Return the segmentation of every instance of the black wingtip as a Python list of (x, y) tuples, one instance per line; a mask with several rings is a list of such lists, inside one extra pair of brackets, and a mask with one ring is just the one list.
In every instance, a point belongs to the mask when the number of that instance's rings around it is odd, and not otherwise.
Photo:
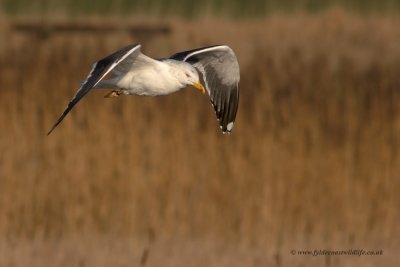
[(62, 122), (65, 117), (73, 107), (75, 104), (76, 103), (71, 104), (71, 102), (70, 102), (67, 107), (62, 114), (58, 119), (54, 125), (52, 127), (47, 134), (48, 137), (58, 125)]
[(47, 135), (48, 136), (54, 131), (52, 130), (56, 130), (55, 129), (59, 124), (61, 121), (62, 120), (58, 120), (48, 132)]
[(47, 136), (49, 136), (55, 128), (54, 126), (48, 131)]

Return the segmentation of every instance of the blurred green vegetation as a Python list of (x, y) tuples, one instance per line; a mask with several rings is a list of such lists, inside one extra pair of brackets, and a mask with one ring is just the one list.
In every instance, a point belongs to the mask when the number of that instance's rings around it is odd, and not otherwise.
[(171, 0), (167, 1), (159, 0), (65, 0), (0, 0), (0, 4), (2, 12), (9, 15), (37, 14), (41, 15), (64, 14), (71, 16), (90, 14), (90, 15), (101, 14), (129, 15), (134, 14), (150, 14), (168, 16), (197, 17), (206, 14), (231, 16), (236, 17), (247, 17), (262, 16), (276, 12), (292, 12), (301, 11), (316, 12), (332, 7), (339, 6), (354, 11), (364, 13), (398, 13), (400, 10), (400, 0), (289, 0), (206, 0), (202, 1), (182, 0)]

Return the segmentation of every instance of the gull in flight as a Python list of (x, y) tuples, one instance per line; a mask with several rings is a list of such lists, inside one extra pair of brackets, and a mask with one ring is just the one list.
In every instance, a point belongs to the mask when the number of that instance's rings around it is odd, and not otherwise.
[(238, 107), (239, 95), (238, 85), (240, 78), (239, 65), (232, 49), (225, 45), (219, 45), (201, 48), (177, 53), (168, 58), (160, 59), (153, 59), (140, 52), (141, 44), (133, 44), (119, 50), (93, 64), (92, 68), (86, 80), (82, 82), (79, 89), (62, 114), (47, 134), (49, 134), (56, 128), (75, 105), (92, 89), (113, 89), (104, 97), (116, 97), (120, 95), (142, 95), (153, 96), (170, 94), (187, 87), (194, 87), (203, 93), (207, 91), (216, 114), (222, 133), (230, 133), (233, 127)]

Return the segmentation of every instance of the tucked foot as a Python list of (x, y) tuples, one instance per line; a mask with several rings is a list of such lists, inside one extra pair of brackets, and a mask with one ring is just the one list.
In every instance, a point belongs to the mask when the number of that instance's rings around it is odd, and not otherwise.
[(122, 94), (122, 90), (114, 90), (110, 92), (103, 97), (105, 98), (110, 98), (117, 97)]

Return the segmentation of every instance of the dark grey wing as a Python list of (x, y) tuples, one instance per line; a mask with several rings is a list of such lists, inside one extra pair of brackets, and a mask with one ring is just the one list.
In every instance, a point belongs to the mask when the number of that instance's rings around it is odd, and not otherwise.
[(92, 68), (87, 78), (81, 85), (77, 92), (68, 105), (62, 114), (53, 126), (48, 133), (48, 135), (61, 123), (64, 118), (77, 103), (94, 87), (111, 71), (121, 62), (129, 56), (132, 57), (137, 57), (138, 54), (140, 54), (140, 44), (133, 44), (115, 52), (112, 54), (100, 60), (93, 64)]
[(240, 71), (237, 59), (232, 49), (225, 45), (217, 45), (178, 53), (169, 58), (190, 63), (202, 74), (202, 78), (209, 95), (221, 128), (224, 133), (230, 133), (233, 127), (237, 112), (239, 100), (239, 91), (238, 84), (240, 80)]

